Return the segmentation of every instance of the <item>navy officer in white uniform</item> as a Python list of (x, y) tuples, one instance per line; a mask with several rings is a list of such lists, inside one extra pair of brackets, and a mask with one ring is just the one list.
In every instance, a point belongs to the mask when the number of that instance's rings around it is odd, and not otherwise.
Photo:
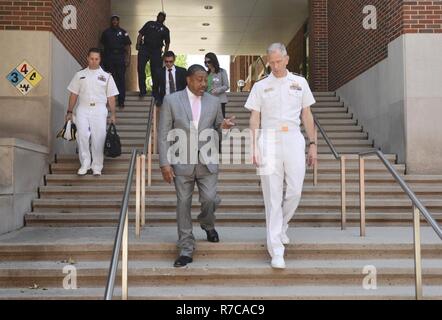
[[(253, 163), (258, 166), (265, 205), (267, 232), (267, 248), (272, 259), (271, 264), (272, 268), (285, 269), (284, 252), (284, 244), (288, 244), (290, 240), (287, 235), (288, 225), (300, 202), (306, 167), (305, 148), (306, 142), (300, 128), (301, 118), (309, 139), (308, 160), (308, 166), (314, 165), (317, 158), (317, 147), (314, 141), (314, 119), (309, 107), (316, 102), (305, 78), (291, 73), (287, 69), (289, 58), (285, 46), (279, 42), (270, 46), (267, 51), (269, 65), (272, 71), (268, 77), (254, 84), (245, 107), (251, 111), (250, 126), (252, 137)], [(287, 186), (285, 195), (283, 198), (283, 189), (284, 181)]]
[(108, 114), (107, 103), (111, 112), (110, 122), (116, 124), (115, 105), (115, 98), (119, 93), (112, 75), (106, 72), (100, 67), (101, 57), (101, 51), (97, 48), (91, 48), (87, 55), (88, 67), (76, 73), (68, 87), (70, 94), (66, 120), (73, 120), (72, 115), (78, 100), (78, 106), (76, 109), (75, 123), (77, 127), (77, 139), (79, 154), (79, 158), (81, 165), (77, 173), (79, 175), (86, 175), (91, 168), (94, 176), (100, 176), (103, 167), (104, 153), (104, 147), (106, 135), (106, 122)]

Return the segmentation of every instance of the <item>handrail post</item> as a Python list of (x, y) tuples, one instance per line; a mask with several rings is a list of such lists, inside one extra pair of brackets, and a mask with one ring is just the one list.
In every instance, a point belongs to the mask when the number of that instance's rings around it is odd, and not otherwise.
[[(315, 187), (318, 183), (318, 164), (319, 160), (317, 160), (315, 164), (314, 162), (313, 173), (313, 184)], [(317, 128), (315, 124), (314, 129), (314, 141), (317, 149), (318, 151), (318, 143)]]
[(148, 180), (148, 184), (149, 188), (151, 186), (152, 174), (152, 148), (151, 137), (149, 137), (148, 148), (148, 154), (147, 152), (148, 159), (147, 170)]
[(157, 108), (155, 104), (153, 104), (152, 107), (154, 108), (153, 113), (153, 153), (156, 154), (157, 152)]
[(140, 200), (141, 190), (141, 159), (140, 155), (137, 154), (136, 161), (136, 216), (135, 220), (136, 232), (136, 237), (139, 238), (140, 236), (140, 210), (141, 204)]
[(360, 211), (360, 236), (363, 237), (365, 236), (365, 164), (363, 156), (359, 156), (359, 189)]
[(341, 176), (341, 229), (344, 230), (346, 229), (346, 165), (345, 160), (346, 160), (345, 156), (342, 155), (340, 158)]
[(415, 274), (415, 290), (416, 300), (421, 300), (423, 295), (422, 292), (422, 273), (421, 250), (420, 227), (420, 213), (418, 208), (413, 204), (413, 224), (414, 246), (414, 252)]
[(145, 173), (146, 169), (146, 155), (142, 153), (141, 158), (141, 226), (145, 226), (145, 216), (146, 204), (145, 200), (146, 194)]
[(127, 300), (128, 298), (128, 221), (129, 209), (126, 214), (126, 218), (125, 219), (123, 235), (122, 244), (122, 300)]

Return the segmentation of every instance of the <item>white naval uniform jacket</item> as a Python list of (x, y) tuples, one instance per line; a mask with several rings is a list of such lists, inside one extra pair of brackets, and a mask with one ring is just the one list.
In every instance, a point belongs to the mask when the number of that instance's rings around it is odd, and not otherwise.
[(79, 107), (82, 108), (84, 107), (91, 108), (98, 110), (106, 109), (106, 105), (108, 97), (115, 96), (119, 94), (118, 90), (112, 75), (106, 72), (100, 67), (97, 70), (93, 70), (86, 68), (76, 73), (68, 87), (69, 91), (79, 96)]
[(300, 130), (301, 120), (300, 118), (302, 109), (309, 107), (316, 102), (305, 78), (291, 73), (287, 70), (287, 76), (282, 78), (276, 78), (272, 73), (267, 77), (255, 83), (253, 87), (244, 108), (257, 111), (261, 113), (261, 129), (273, 129), (277, 131), (291, 130)]

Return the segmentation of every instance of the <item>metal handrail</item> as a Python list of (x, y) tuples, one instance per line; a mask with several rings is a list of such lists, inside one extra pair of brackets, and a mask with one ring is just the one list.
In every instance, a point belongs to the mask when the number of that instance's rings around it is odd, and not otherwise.
[(375, 149), (359, 153), (359, 167), (360, 181), (359, 185), (360, 215), (360, 235), (365, 237), (365, 170), (364, 157), (368, 155), (377, 155), (396, 181), (412, 202), (413, 216), (413, 233), (414, 255), (415, 281), (415, 296), (417, 301), (423, 298), (422, 279), (421, 241), (420, 232), (420, 215), (421, 213), (442, 241), (442, 229), (430, 213), (400, 175), (386, 158), (382, 151)]
[[(341, 229), (344, 230), (346, 229), (346, 167), (345, 165), (346, 159), (345, 155), (341, 155), (337, 150), (333, 144), (320, 123), (314, 115), (313, 116), (314, 122), (317, 128), (318, 128), (326, 143), (330, 149), (335, 159), (340, 161), (341, 193)], [(318, 172), (318, 165), (317, 162), (314, 166), (313, 179), (313, 184), (317, 186)], [(318, 146), (317, 137), (317, 132), (315, 128), (315, 140), (316, 146)]]
[(149, 142), (152, 125), (153, 113), (155, 109), (155, 100), (152, 96), (152, 99), (149, 114), (147, 126), (145, 139), (143, 147), (143, 154), (147, 154), (148, 150), (148, 144)]
[(400, 186), (410, 199), (415, 207), (420, 211), (426, 220), (432, 227), (442, 241), (442, 229), (437, 222), (416, 195), (407, 184), (404, 179), (400, 176), (396, 170), (386, 158), (383, 152), (377, 149), (373, 149), (375, 150), (370, 150), (358, 153), (361, 158), (368, 155), (377, 155)]
[(269, 75), (266, 64), (265, 63), (261, 56), (258, 56), (258, 59), (255, 61), (260, 61), (262, 64), (264, 68), (264, 73), (266, 76)]
[(324, 139), (331, 150), (332, 153), (336, 159), (339, 159), (341, 156), (333, 144), (323, 128), (315, 116), (314, 117), (314, 121)]
[(119, 221), (116, 234), (114, 243), (112, 257), (105, 292), (105, 300), (111, 300), (113, 295), (115, 281), (118, 265), (119, 256), (120, 250), (123, 240), (124, 227), (127, 225), (128, 211), (129, 200), (132, 183), (136, 157), (137, 153), (138, 153), (136, 149), (133, 149), (125, 187), (124, 194), (120, 211)]
[[(120, 210), (119, 222), (117, 228), (117, 232), (115, 238), (104, 298), (106, 300), (111, 300), (113, 296), (121, 246), (123, 246), (122, 255), (123, 255), (122, 270), (122, 299), (126, 300), (128, 296), (127, 278), (128, 264), (128, 209), (134, 171), (136, 168), (136, 235), (139, 236), (140, 232), (140, 224), (145, 225), (145, 165), (146, 153), (148, 153), (148, 169), (149, 183), (150, 186), (152, 150), (151, 145), (151, 136), (153, 116), (155, 112), (155, 103), (153, 97), (152, 99), (148, 119), (146, 135), (142, 152), (135, 147), (132, 152), (122, 203)], [(140, 219), (140, 210), (141, 212), (141, 222)]]

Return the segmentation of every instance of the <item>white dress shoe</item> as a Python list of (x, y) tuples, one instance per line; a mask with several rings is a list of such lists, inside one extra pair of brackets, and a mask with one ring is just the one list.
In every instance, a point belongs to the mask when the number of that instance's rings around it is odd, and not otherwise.
[(88, 168), (80, 167), (77, 172), (78, 175), (82, 176), (87, 174), (89, 170)]
[(95, 170), (93, 170), (93, 175), (96, 176), (101, 176), (101, 171)]
[(283, 256), (275, 256), (272, 258), (271, 265), (272, 267), (276, 269), (285, 269), (286, 267), (285, 262)]

